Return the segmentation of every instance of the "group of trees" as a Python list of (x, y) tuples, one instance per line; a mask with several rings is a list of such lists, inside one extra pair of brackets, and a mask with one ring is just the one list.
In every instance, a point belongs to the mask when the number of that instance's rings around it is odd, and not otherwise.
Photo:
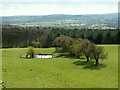
[(23, 47), (31, 46), (39, 48), (42, 47), (46, 47), (46, 40), (48, 36), (49, 32), (50, 34), (51, 29), (44, 28), (42, 29), (31, 27), (32, 28), (26, 27), (21, 27), (9, 25), (6, 25), (2, 26), (2, 47), (5, 48), (15, 48), (19, 47), (18, 48), (20, 47), (25, 48)]
[(70, 29), (58, 28), (54, 28), (54, 30), (53, 28), (49, 34), (49, 44), (47, 45), (51, 46), (53, 44), (51, 44), (53, 40), (57, 37), (62, 36), (60, 35), (65, 35), (76, 39), (83, 38), (81, 39), (86, 39), (90, 40), (90, 41), (95, 43), (96, 44), (120, 44), (120, 37), (119, 39), (120, 34), (120, 30), (118, 29), (103, 29), (105, 30), (99, 29)]
[(97, 29), (74, 29), (56, 28), (47, 28), (29, 27), (23, 27), (11, 25), (3, 25), (2, 28), (2, 47), (5, 48), (16, 48), (26, 47), (30, 46), (39, 48), (40, 47), (54, 47), (56, 46), (62, 48), (57, 50), (59, 50), (64, 53), (68, 53), (69, 55), (74, 57), (79, 58), (84, 55), (86, 57), (87, 63), (90, 59), (94, 59), (96, 62), (97, 65), (98, 63), (100, 58), (103, 59), (107, 57), (107, 55), (108, 54), (104, 53), (103, 47), (101, 47), (94, 44), (120, 44), (120, 38), (119, 40), (120, 30), (118, 29), (107, 29), (103, 30)]
[(103, 48), (102, 46), (98, 46), (86, 39), (75, 39), (67, 36), (63, 36), (63, 35), (59, 37), (58, 37), (55, 39), (53, 45), (54, 43), (54, 46), (58, 47), (57, 50), (57, 52), (67, 53), (69, 55), (73, 57), (79, 58), (84, 55), (86, 58), (86, 62), (89, 62), (90, 59), (94, 59), (96, 61), (96, 65), (100, 64), (99, 63), (99, 59), (106, 59), (107, 57), (107, 53), (105, 53)]
[(53, 46), (53, 42), (55, 38), (61, 36), (61, 35), (65, 35), (75, 39), (80, 39), (78, 38), (86, 39), (90, 40), (90, 41), (95, 43), (98, 44), (119, 44), (120, 42), (119, 36), (120, 34), (120, 30), (118, 29), (111, 30), (111, 29), (100, 30), (98, 29), (73, 29), (57, 28), (46, 28), (30, 27), (23, 27), (11, 25), (3, 25), (2, 28), (2, 47), (5, 48), (11, 47), (9, 48), (15, 47), (13, 48), (20, 47), (26, 47), (28, 46), (39, 47), (37, 48), (42, 47), (51, 47)]

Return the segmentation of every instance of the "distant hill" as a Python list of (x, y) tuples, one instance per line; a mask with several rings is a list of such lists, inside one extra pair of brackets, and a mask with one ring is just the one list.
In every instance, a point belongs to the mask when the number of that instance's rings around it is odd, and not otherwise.
[[(17, 24), (21, 25), (22, 24), (26, 25), (36, 23), (40, 23), (39, 25), (48, 26), (60, 26), (61, 24), (61, 27), (70, 26), (71, 28), (71, 26), (75, 27), (73, 26), (78, 27), (90, 27), (88, 28), (96, 27), (96, 28), (100, 26), (100, 27), (104, 27), (117, 28), (118, 24), (117, 25), (118, 21), (118, 15), (117, 13), (114, 13), (110, 14), (98, 14), (82, 15), (72, 15), (56, 14), (51, 15), (37, 16), (6, 16), (0, 17), (1, 19), (2, 17), (2, 24)], [(48, 25), (48, 21), (49, 22), (52, 22), (53, 24)], [(42, 22), (47, 23), (47, 25), (45, 24), (40, 24), (42, 23), (44, 23)], [(59, 24), (57, 23), (55, 22), (59, 22)]]

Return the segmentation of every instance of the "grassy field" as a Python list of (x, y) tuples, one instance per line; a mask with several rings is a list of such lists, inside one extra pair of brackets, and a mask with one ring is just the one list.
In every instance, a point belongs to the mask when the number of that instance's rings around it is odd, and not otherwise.
[[(99, 67), (91, 66), (92, 60), (89, 64), (85, 64), (83, 63), (84, 59), (63, 58), (62, 57), (58, 58), (46, 59), (28, 59), (20, 58), (21, 54), (25, 54), (26, 53), (26, 49), (21, 48), (3, 49), (3, 68), (2, 66), (3, 79), (5, 87), (10, 88), (55, 88), (117, 88), (118, 86), (118, 46), (116, 45), (104, 45), (105, 50), (109, 53), (108, 59), (103, 61), (101, 60)], [(42, 49), (35, 49), (36, 53), (52, 53), (56, 50), (54, 48), (50, 48), (44, 49), (40, 48)]]
[[(2, 80), (2, 50), (0, 48), (0, 80)], [(0, 82), (0, 90), (1, 90), (2, 86)]]

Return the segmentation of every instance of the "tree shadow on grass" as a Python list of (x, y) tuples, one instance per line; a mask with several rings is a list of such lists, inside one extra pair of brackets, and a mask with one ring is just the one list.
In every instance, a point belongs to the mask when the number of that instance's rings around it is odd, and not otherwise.
[(73, 64), (77, 65), (78, 66), (83, 66), (84, 69), (99, 70), (102, 68), (106, 67), (108, 65), (102, 64), (100, 64), (96, 66), (94, 63), (96, 62), (92, 61), (87, 62), (78, 60), (78, 61), (73, 62)]

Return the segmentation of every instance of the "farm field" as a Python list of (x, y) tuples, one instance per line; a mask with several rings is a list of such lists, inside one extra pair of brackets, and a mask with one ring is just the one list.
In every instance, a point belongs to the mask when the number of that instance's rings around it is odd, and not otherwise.
[[(23, 48), (16, 48), (2, 49), (2, 77), (4, 84), (5, 87), (10, 88), (55, 88), (118, 88), (118, 46), (116, 45), (103, 45), (106, 51), (109, 55), (107, 60), (100, 61), (100, 65), (97, 67), (92, 65), (93, 60), (87, 64), (83, 63), (86, 60), (84, 59), (78, 59), (61, 57), (57, 58), (45, 59), (38, 59), (36, 58), (32, 59), (28, 59), (20, 58), (21, 55), (26, 53), (27, 49)], [(53, 53), (55, 50), (55, 48), (36, 48), (35, 51), (35, 53)]]

